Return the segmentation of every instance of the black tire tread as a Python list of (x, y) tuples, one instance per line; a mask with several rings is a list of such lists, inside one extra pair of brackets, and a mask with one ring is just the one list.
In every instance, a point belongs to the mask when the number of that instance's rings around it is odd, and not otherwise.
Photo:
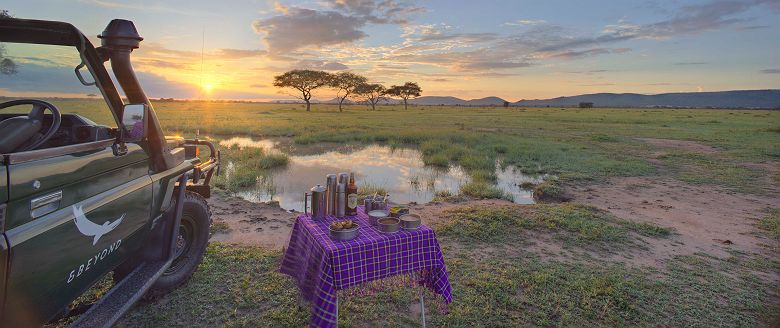
[(192, 264), (184, 266), (187, 270), (181, 274), (177, 273), (178, 277), (172, 280), (168, 280), (164, 277), (160, 277), (144, 296), (143, 300), (150, 301), (156, 300), (188, 282), (201, 262), (205, 252), (210, 234), (211, 216), (211, 211), (205, 199), (201, 195), (194, 192), (186, 191), (184, 199), (184, 206), (183, 211), (201, 208), (205, 214), (206, 225), (201, 232), (194, 237), (197, 240), (202, 237), (202, 244), (198, 245), (192, 245), (198, 247), (191, 254), (195, 256), (193, 260)]

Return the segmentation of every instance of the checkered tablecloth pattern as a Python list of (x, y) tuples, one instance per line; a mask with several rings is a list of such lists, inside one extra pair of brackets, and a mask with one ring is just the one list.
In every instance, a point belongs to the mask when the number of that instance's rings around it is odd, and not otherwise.
[[(442, 297), (445, 303), (449, 304), (452, 300), (451, 289), (442, 252), (434, 231), (424, 225), (413, 231), (401, 231), (391, 234), (383, 234), (370, 225), (368, 217), (361, 206), (357, 216), (340, 219), (330, 216), (320, 221), (315, 221), (305, 215), (299, 216), (293, 228), (291, 237), (279, 271), (289, 275), (295, 279), (303, 297), (312, 304), (312, 318), (310, 323), (311, 327), (335, 327), (337, 323), (337, 291), (363, 283), (392, 276), (417, 272), (422, 273), (422, 283), (432, 291)], [(328, 227), (333, 221), (351, 219), (359, 225), (359, 236), (349, 241), (335, 241), (330, 238)]]

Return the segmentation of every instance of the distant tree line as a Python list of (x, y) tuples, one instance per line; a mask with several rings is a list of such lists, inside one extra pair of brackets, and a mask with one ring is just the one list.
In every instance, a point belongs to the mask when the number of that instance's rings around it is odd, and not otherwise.
[(416, 82), (407, 82), (402, 85), (393, 85), (388, 88), (379, 83), (369, 83), (366, 77), (350, 72), (331, 73), (314, 70), (292, 70), (274, 77), (273, 85), (280, 88), (290, 88), (297, 91), (293, 96), (305, 102), (307, 111), (311, 111), (311, 101), (314, 91), (321, 88), (328, 88), (336, 91), (336, 96), (339, 106), (339, 111), (343, 111), (343, 104), (349, 99), (359, 100), (371, 106), (372, 110), (376, 110), (376, 105), (391, 96), (403, 100), (404, 108), (408, 110), (408, 100), (419, 97), (423, 91)]

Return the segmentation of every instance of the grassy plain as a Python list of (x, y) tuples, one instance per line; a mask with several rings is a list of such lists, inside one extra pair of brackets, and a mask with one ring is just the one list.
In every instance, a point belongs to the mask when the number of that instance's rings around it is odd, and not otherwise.
[[(341, 114), (335, 105), (315, 105), (312, 112), (305, 112), (303, 105), (212, 102), (154, 102), (157, 115), (167, 133), (191, 136), (198, 132), (203, 136), (289, 137), (301, 144), (322, 142), (355, 143), (383, 143), (391, 146), (420, 148), (425, 164), (442, 166), (459, 163), (477, 182), (490, 182), (495, 179), (494, 167), (497, 159), (503, 165), (514, 165), (527, 173), (547, 173), (559, 176), (562, 183), (591, 183), (615, 176), (639, 176), (657, 174), (656, 169), (647, 159), (653, 148), (638, 138), (660, 138), (695, 141), (719, 149), (719, 158), (683, 151), (672, 152), (659, 159), (673, 168), (675, 177), (690, 183), (719, 185), (736, 191), (760, 193), (764, 171), (739, 165), (748, 162), (755, 163), (780, 160), (780, 111), (676, 109), (477, 108), (442, 106), (413, 106), (407, 111), (401, 106), (379, 106), (375, 112), (362, 105), (348, 106)], [(81, 100), (77, 101), (54, 101), (66, 112), (80, 113), (102, 123), (111, 123), (111, 117), (100, 101)]]
[[(419, 148), (428, 165), (460, 164), (473, 178), (473, 194), (489, 198), (501, 197), (487, 187), (494, 178), (494, 164), (514, 165), (528, 173), (550, 173), (559, 179), (539, 187), (549, 195), (565, 194), (567, 186), (596, 184), (613, 177), (664, 175), (691, 185), (717, 186), (738, 194), (766, 194), (780, 177), (759, 164), (780, 161), (780, 111), (655, 109), (485, 108), (384, 106), (373, 112), (362, 106), (347, 106), (342, 114), (332, 105), (314, 105), (312, 112), (305, 112), (302, 105), (201, 102), (161, 102), (153, 104), (168, 134), (212, 136), (288, 137), (301, 144), (324, 142), (351, 143), (380, 143), (393, 146)], [(447, 316), (429, 306), (428, 323), (436, 327), (577, 326), (777, 326), (780, 322), (777, 284), (770, 278), (780, 272), (778, 259), (734, 251), (726, 259), (702, 252), (668, 257), (660, 266), (631, 264), (635, 260), (649, 255), (653, 241), (675, 242), (675, 231), (667, 227), (630, 221), (583, 204), (543, 204), (522, 207), (464, 206), (454, 208), (435, 226), (441, 240), (455, 295)], [(124, 318), (119, 326), (305, 326), (308, 319), (308, 308), (298, 300), (298, 290), (288, 278), (275, 272), (281, 253), (275, 250), (213, 244), (192, 281), (157, 303), (142, 304)], [(345, 297), (340, 309), (342, 326), (414, 326), (419, 319), (410, 313), (415, 304), (415, 290), (400, 287), (381, 290), (370, 296)], [(284, 163), (284, 158), (228, 150), (226, 155), (251, 171)], [(678, 148), (662, 153), (640, 138), (690, 140), (713, 149), (714, 153)], [(106, 112), (98, 115), (99, 101), (65, 101), (56, 103), (65, 111), (81, 113), (104, 123), (112, 122)], [(778, 238), (777, 209), (768, 209), (766, 213), (757, 213), (756, 233), (769, 236), (769, 242)], [(535, 247), (540, 237), (570, 256), (551, 255)], [(460, 200), (460, 195), (436, 194), (440, 200)], [(230, 181), (217, 181), (230, 190)], [(636, 184), (634, 192), (647, 187)]]

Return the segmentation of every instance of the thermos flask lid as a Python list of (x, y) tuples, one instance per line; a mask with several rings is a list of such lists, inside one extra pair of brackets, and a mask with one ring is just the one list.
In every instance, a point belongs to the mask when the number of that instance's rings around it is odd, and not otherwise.
[(316, 185), (309, 190), (312, 192), (325, 192), (327, 189), (323, 186), (319, 184)]

